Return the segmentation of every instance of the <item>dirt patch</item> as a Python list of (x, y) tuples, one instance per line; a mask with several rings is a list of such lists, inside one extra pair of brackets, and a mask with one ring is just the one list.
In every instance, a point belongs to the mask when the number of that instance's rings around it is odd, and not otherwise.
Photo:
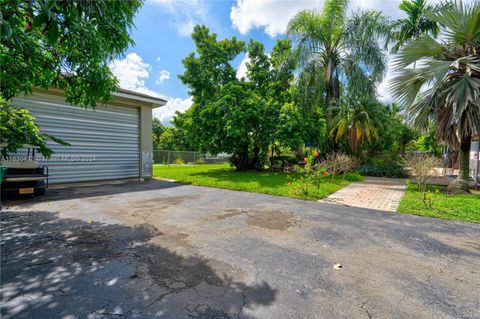
[(244, 210), (238, 209), (229, 209), (224, 211), (227, 213), (223, 214), (214, 216), (215, 219), (218, 220), (223, 220), (240, 215), (246, 214), (249, 212)]
[[(189, 196), (161, 197), (132, 201), (128, 203), (113, 203), (106, 208), (105, 212), (115, 218), (121, 218), (135, 224), (146, 223), (150, 223), (154, 224), (158, 227), (162, 226), (156, 220), (163, 214), (168, 213), (168, 209), (171, 209), (180, 204), (186, 201), (197, 199), (200, 196), (194, 195)], [(105, 203), (110, 204), (110, 202)]]
[(299, 221), (294, 213), (290, 212), (286, 212), (271, 210), (252, 210), (232, 209), (228, 209), (230, 210), (225, 210), (225, 214), (215, 216), (215, 219), (222, 220), (240, 215), (247, 215), (247, 219), (246, 221), (248, 225), (260, 227), (275, 230), (285, 230), (297, 224)]
[(293, 213), (289, 212), (288, 213), (276, 211), (256, 211), (248, 213), (247, 222), (248, 225), (271, 229), (276, 230), (285, 230), (294, 225), (298, 222)]

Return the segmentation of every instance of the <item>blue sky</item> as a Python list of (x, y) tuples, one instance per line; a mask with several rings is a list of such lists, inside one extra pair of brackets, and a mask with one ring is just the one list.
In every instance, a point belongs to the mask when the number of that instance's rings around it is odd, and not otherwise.
[[(184, 70), (181, 60), (195, 49), (190, 36), (194, 24), (204, 24), (217, 34), (219, 39), (235, 36), (240, 39), (247, 41), (252, 38), (264, 44), (268, 53), (278, 37), (284, 37), (284, 32), (289, 19), (299, 10), (314, 8), (321, 9), (324, 0), (235, 0), (231, 1), (215, 0), (148, 0), (136, 15), (134, 28), (131, 35), (136, 44), (128, 49), (124, 57), (112, 62), (110, 66), (119, 79), (122, 87), (139, 92), (167, 98), (169, 102), (166, 106), (154, 111), (154, 115), (167, 125), (176, 110), (185, 111), (191, 104), (187, 89), (178, 78), (178, 74), (182, 74)], [(350, 10), (358, 8), (366, 9), (368, 8), (380, 10), (396, 19), (402, 15), (398, 9), (400, 0), (350, 0)], [(378, 94), (388, 95), (385, 85), (381, 83)], [(245, 55), (241, 55), (232, 64), (239, 67)]]

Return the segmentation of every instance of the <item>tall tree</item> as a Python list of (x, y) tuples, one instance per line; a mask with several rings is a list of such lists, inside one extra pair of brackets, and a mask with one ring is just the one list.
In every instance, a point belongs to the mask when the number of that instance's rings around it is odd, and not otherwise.
[(291, 101), (290, 82), (293, 77), (292, 69), (280, 67), (282, 57), (290, 49), (288, 41), (279, 40), (272, 50), (270, 58), (264, 51), (264, 47), (260, 42), (250, 41), (247, 48), (247, 53), (250, 60), (247, 64), (247, 79), (238, 80), (234, 69), (230, 63), (245, 47), (244, 43), (233, 38), (217, 41), (216, 34), (211, 34), (205, 26), (196, 26), (192, 35), (197, 51), (183, 60), (186, 70), (180, 77), (189, 88), (193, 99), (192, 107), (186, 112), (176, 117), (173, 123), (181, 129), (191, 132), (189, 136), (193, 138), (202, 151), (214, 153), (226, 152), (232, 154), (232, 161), (238, 170), (262, 168), (262, 163), (270, 145), (275, 141), (277, 127), (282, 106)]
[(8, 100), (22, 93), (29, 94), (35, 86), (47, 89), (54, 87), (64, 90), (68, 102), (85, 106), (95, 106), (96, 101), (108, 101), (111, 93), (116, 89), (117, 81), (107, 66), (110, 60), (122, 54), (133, 42), (129, 35), (135, 14), (142, 4), (141, 0), (116, 1), (102, 0), (90, 1), (74, 0), (68, 1), (46, 0), (2, 0), (0, 20), (1, 28), (0, 65), (9, 67), (0, 67), (0, 83), (1, 97)]
[(434, 37), (436, 37), (439, 31), (438, 24), (427, 16), (429, 12), (432, 12), (437, 8), (427, 3), (427, 0), (403, 0), (399, 7), (407, 16), (406, 18), (396, 20), (392, 24), (392, 29), (389, 40), (393, 42), (392, 53), (397, 53), (399, 48), (415, 39), (422, 34), (428, 34)]
[[(421, 128), (427, 129), (430, 119), (436, 124), (436, 136), (452, 148), (460, 150), (460, 174), (458, 179), (449, 185), (450, 190), (455, 191), (461, 190), (469, 191), (469, 154), (472, 136), (480, 134), (480, 3), (475, 3), (468, 5), (455, 1), (435, 12), (427, 13), (428, 18), (442, 26), (441, 33), (442, 42), (438, 41), (429, 35), (423, 35), (401, 49), (394, 63), (396, 74), (391, 83), (391, 89), (394, 97), (401, 103), (407, 106), (407, 111), (416, 125)], [(408, 67), (414, 63), (419, 63), (416, 68)]]
[(379, 43), (379, 39), (386, 35), (388, 30), (387, 20), (379, 13), (374, 11), (363, 11), (355, 14), (351, 17), (347, 17), (347, 0), (326, 0), (322, 11), (310, 10), (301, 11), (292, 18), (288, 25), (288, 34), (294, 41), (297, 56), (302, 73), (308, 73), (299, 77), (311, 87), (312, 81), (317, 81), (317, 87), (326, 101), (327, 124), (332, 122), (334, 101), (343, 93), (364, 95), (368, 94), (375, 95), (375, 84), (381, 80), (385, 70), (385, 55)]

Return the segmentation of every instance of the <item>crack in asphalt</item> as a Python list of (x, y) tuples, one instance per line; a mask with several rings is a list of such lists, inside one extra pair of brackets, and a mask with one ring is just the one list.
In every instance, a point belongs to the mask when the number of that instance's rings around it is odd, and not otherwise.
[(368, 319), (372, 319), (373, 317), (373, 316), (370, 312), (365, 306), (368, 302), (368, 300), (367, 300), (362, 303), (363, 304), (358, 305), (358, 303), (356, 306), (364, 311), (368, 317)]

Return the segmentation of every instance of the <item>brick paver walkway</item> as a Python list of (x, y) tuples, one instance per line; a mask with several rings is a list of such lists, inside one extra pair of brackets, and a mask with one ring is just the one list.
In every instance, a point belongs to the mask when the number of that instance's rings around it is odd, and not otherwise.
[(401, 179), (370, 177), (366, 177), (364, 182), (355, 182), (332, 194), (328, 197), (318, 202), (339, 204), (357, 207), (367, 208), (395, 212), (398, 207), (405, 190), (405, 180)]

